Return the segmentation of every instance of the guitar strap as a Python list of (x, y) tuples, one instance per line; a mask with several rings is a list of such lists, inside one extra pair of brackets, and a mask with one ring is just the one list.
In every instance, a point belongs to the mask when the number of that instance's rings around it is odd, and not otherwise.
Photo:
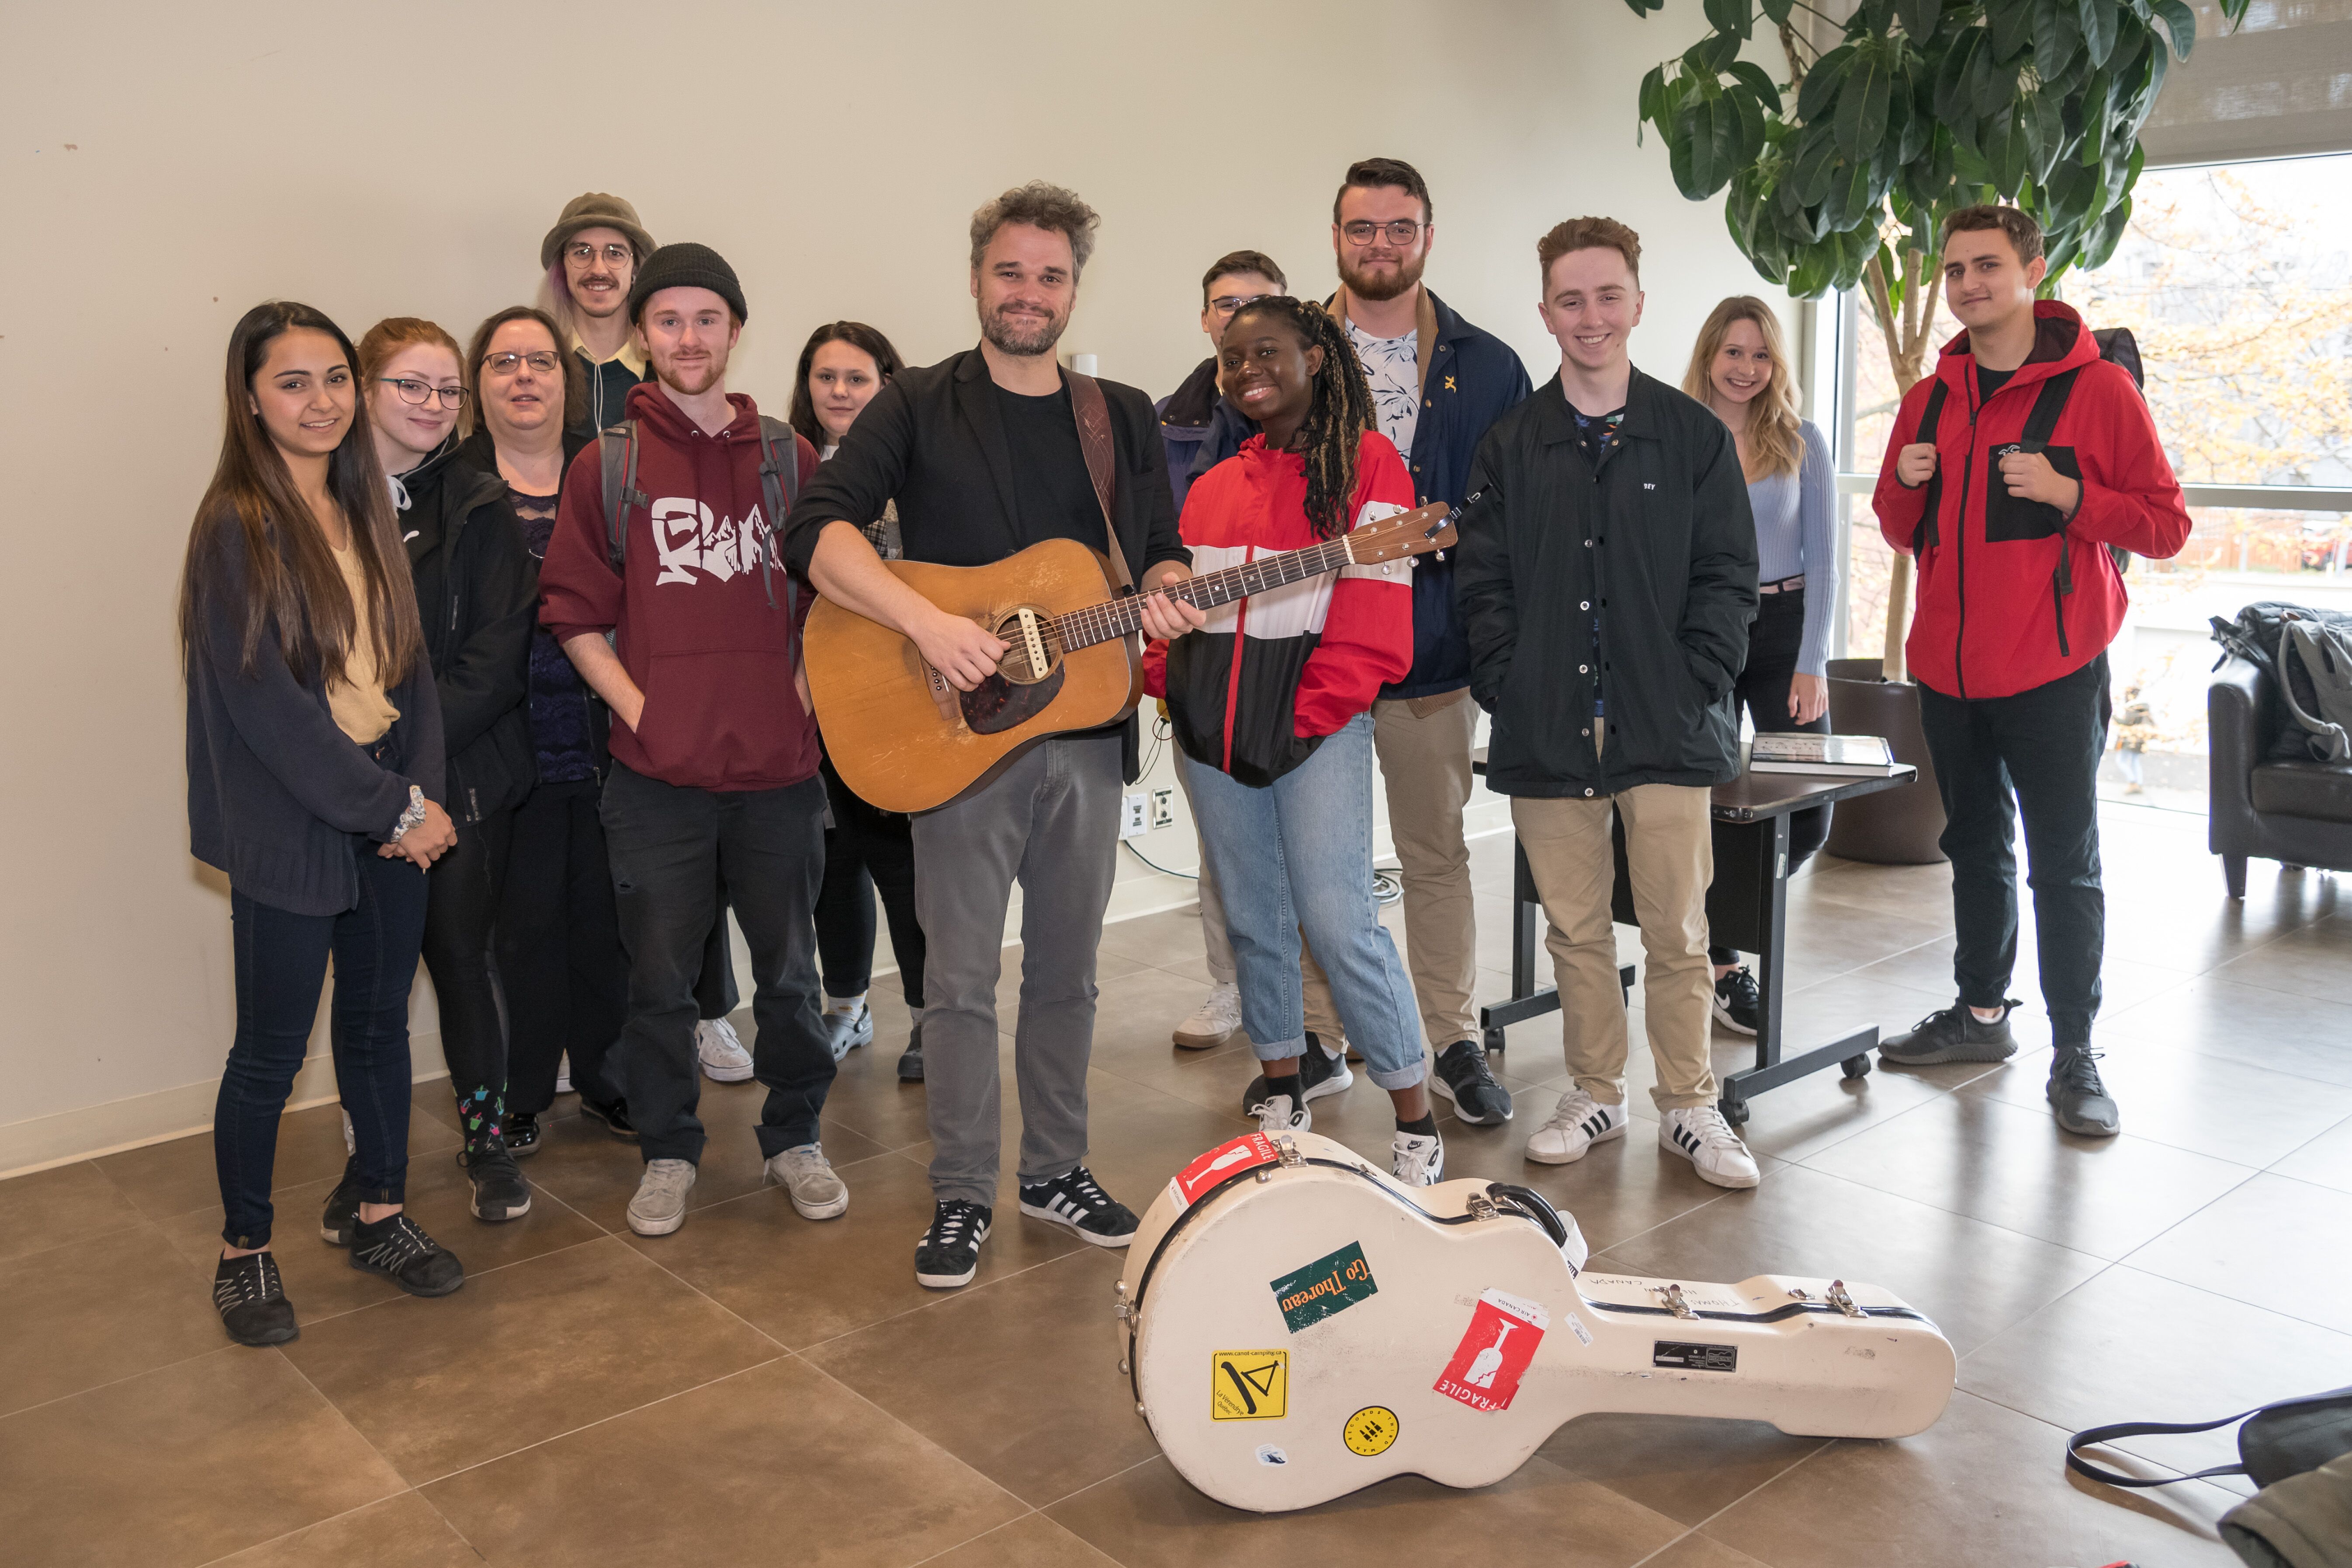
[(1067, 375), (1077, 433), (1095, 493), (1103, 514), (1115, 586), (1122, 596), (1132, 591), (1134, 584), (1117, 531), (1114, 508), (1116, 496), (1113, 439), (1106, 397), (1095, 378), (1069, 370)]

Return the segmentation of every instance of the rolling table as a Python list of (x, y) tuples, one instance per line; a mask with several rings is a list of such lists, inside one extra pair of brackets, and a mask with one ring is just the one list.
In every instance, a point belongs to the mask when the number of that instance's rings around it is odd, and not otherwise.
[[(1749, 1120), (1748, 1098), (1838, 1063), (1848, 1079), (1866, 1075), (1880, 1032), (1873, 1026), (1792, 1057), (1783, 1054), (1782, 1022), (1789, 817), (1796, 812), (1912, 783), (1916, 770), (1905, 765), (1889, 776), (1849, 777), (1746, 772), (1744, 745), (1741, 775), (1713, 789), (1715, 879), (1707, 897), (1707, 914), (1716, 944), (1758, 955), (1761, 1010), (1754, 1068), (1724, 1076), (1718, 1109), (1735, 1129)], [(1511, 997), (1479, 1011), (1486, 1049), (1503, 1050), (1505, 1026), (1552, 1013), (1559, 1006), (1557, 989), (1536, 979), (1540, 902), (1526, 857), (1515, 839)], [(1627, 874), (1622, 824), (1613, 833), (1616, 867), (1611, 911), (1616, 923), (1637, 924)], [(1485, 748), (1474, 752), (1474, 771), (1483, 776), (1487, 764)], [(1633, 966), (1621, 969), (1621, 982), (1630, 988)]]

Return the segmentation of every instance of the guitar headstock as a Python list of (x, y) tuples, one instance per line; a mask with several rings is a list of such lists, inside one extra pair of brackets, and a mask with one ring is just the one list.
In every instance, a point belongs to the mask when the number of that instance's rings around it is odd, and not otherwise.
[(1350, 558), (1356, 564), (1369, 564), (1449, 549), (1456, 542), (1457, 533), (1450, 504), (1441, 501), (1362, 525), (1347, 533)]

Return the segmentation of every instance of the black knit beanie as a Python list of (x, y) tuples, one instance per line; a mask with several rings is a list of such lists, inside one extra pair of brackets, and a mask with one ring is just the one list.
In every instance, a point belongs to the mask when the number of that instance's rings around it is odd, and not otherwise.
[(656, 291), (677, 287), (698, 287), (718, 293), (731, 308), (739, 323), (748, 321), (748, 311), (737, 275), (725, 259), (709, 247), (692, 243), (672, 243), (654, 250), (638, 269), (628, 297), (629, 320), (638, 321), (645, 303)]

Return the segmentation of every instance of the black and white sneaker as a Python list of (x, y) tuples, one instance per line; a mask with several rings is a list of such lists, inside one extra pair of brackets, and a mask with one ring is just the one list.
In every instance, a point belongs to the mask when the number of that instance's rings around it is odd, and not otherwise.
[(425, 1233), (404, 1211), (373, 1223), (362, 1221), (354, 1226), (349, 1260), (352, 1268), (386, 1277), (404, 1291), (415, 1296), (435, 1298), (451, 1294), (464, 1285), (465, 1276), (461, 1262)]
[(1716, 1021), (1733, 1032), (1752, 1037), (1759, 1032), (1761, 1009), (1760, 990), (1751, 971), (1745, 965), (1738, 965), (1715, 982), (1711, 1011)]
[(1480, 1041), (1465, 1038), (1448, 1047), (1436, 1057), (1435, 1070), (1429, 1081), (1433, 1092), (1454, 1103), (1456, 1119), (1472, 1126), (1511, 1121), (1514, 1102), (1508, 1091), (1493, 1078)]
[(919, 1020), (912, 1025), (908, 1043), (897, 1064), (897, 1075), (901, 1082), (922, 1082), (924, 1079), (924, 1066), (922, 1038), (922, 1024)]
[[(1274, 1082), (1262, 1073), (1253, 1079), (1243, 1098), (1244, 1114), (1255, 1118), (1261, 1116), (1258, 1107), (1277, 1092), (1290, 1095), (1303, 1113), (1305, 1102), (1339, 1093), (1352, 1086), (1353, 1075), (1343, 1058), (1332, 1056), (1322, 1048), (1315, 1034), (1307, 1034), (1307, 1047), (1298, 1058), (1300, 1071), (1295, 1078)], [(1296, 1130), (1305, 1130), (1307, 1124), (1303, 1120)]]
[(1309, 1131), (1312, 1125), (1312, 1113), (1296, 1091), (1297, 1080), (1295, 1077), (1271, 1081), (1262, 1079), (1258, 1081), (1270, 1087), (1245, 1111), (1257, 1121), (1260, 1131), (1270, 1137), (1277, 1134)]
[(637, 1131), (627, 1118), (625, 1101), (618, 1098), (608, 1104), (600, 1104), (583, 1092), (579, 1103), (583, 1115), (604, 1123), (614, 1137), (627, 1141), (635, 1141), (638, 1136)]
[(332, 1247), (346, 1247), (351, 1245), (352, 1229), (356, 1226), (361, 1190), (356, 1155), (349, 1157), (341, 1180), (325, 1200), (320, 1226), (321, 1238)]
[(2004, 998), (2000, 1017), (1989, 1024), (1978, 1019), (1969, 1006), (1959, 1003), (1925, 1016), (1911, 1030), (1882, 1041), (1878, 1055), (1882, 1064), (1905, 1067), (1934, 1065), (1956, 1061), (2004, 1062), (2017, 1052), (2011, 1023), (2018, 1000)]
[(537, 1113), (519, 1113), (509, 1111), (503, 1127), (502, 1140), (509, 1153), (518, 1159), (537, 1152), (541, 1145), (541, 1132)]
[(1104, 1193), (1084, 1165), (1080, 1165), (1065, 1174), (1043, 1183), (1019, 1184), (1019, 1201), (1022, 1214), (1066, 1226), (1090, 1244), (1105, 1247), (1124, 1247), (1129, 1244), (1140, 1222), (1133, 1213)]
[(963, 1200), (940, 1200), (936, 1203), (934, 1219), (919, 1242), (916, 1259), (916, 1275), (919, 1284), (929, 1289), (951, 1289), (969, 1284), (974, 1276), (979, 1250), (989, 1235), (992, 1209)]
[(474, 1152), (460, 1151), (456, 1159), (467, 1171), (472, 1183), (471, 1211), (476, 1218), (494, 1224), (523, 1216), (531, 1207), (530, 1191), (500, 1136), (494, 1133), (482, 1139)]
[(288, 1342), (299, 1336), (293, 1309), (285, 1297), (278, 1270), (272, 1255), (266, 1250), (234, 1258), (222, 1258), (217, 1264), (212, 1299), (231, 1338), (240, 1344), (258, 1347)]

